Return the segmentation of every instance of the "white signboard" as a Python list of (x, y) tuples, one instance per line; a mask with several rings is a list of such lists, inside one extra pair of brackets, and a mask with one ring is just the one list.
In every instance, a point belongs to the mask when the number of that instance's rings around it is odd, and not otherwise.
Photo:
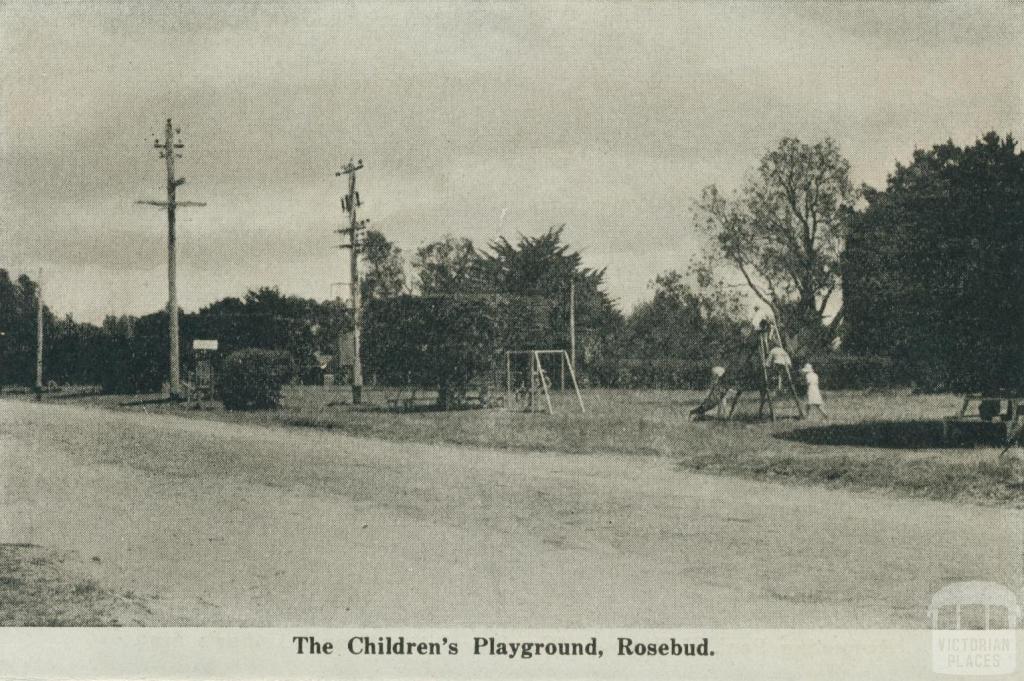
[(218, 340), (207, 340), (197, 339), (193, 341), (193, 350), (201, 350), (214, 351), (218, 350)]

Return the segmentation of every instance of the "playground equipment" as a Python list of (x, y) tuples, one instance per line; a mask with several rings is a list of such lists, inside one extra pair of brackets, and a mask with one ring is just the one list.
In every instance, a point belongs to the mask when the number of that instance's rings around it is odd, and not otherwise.
[[(1004, 438), (1008, 449), (1015, 443), (1019, 444), (1024, 430), (1024, 396), (1011, 393), (998, 393), (994, 394), (965, 394), (960, 412), (956, 415), (943, 418), (943, 439), (948, 443), (954, 443), (966, 440), (976, 440), (988, 437)], [(968, 413), (973, 403), (977, 403), (976, 413)], [(1004, 402), (1006, 407), (1004, 412), (1003, 407)]]
[(1000, 458), (1007, 454), (1011, 448), (1015, 445), (1019, 447), (1024, 447), (1024, 418), (1019, 418), (1014, 425), (1008, 426), (1007, 444), (1000, 454)]
[[(550, 397), (551, 380), (543, 366), (542, 357), (558, 357), (560, 372), (560, 388), (564, 389), (567, 374), (571, 381), (581, 412), (585, 414), (585, 407), (569, 354), (564, 350), (511, 350), (505, 352), (506, 364), (506, 405), (519, 404), (526, 411), (532, 412), (538, 409), (540, 396), (543, 395), (548, 413), (553, 415), (553, 409)], [(513, 367), (513, 359), (524, 358), (528, 358), (528, 367)], [(518, 376), (520, 380), (514, 381), (514, 375)]]
[[(753, 357), (749, 360), (757, 364), (756, 371), (760, 400), (757, 418), (763, 418), (766, 405), (770, 419), (774, 422), (776, 418), (775, 396), (780, 392), (784, 392), (791, 397), (796, 408), (798, 418), (802, 418), (804, 414), (792, 377), (791, 362), (779, 363), (773, 359), (773, 349), (784, 348), (777, 326), (766, 319), (761, 321), (755, 332), (757, 337)], [(744, 389), (741, 385), (736, 385), (729, 397), (730, 402), (726, 420), (731, 419)]]

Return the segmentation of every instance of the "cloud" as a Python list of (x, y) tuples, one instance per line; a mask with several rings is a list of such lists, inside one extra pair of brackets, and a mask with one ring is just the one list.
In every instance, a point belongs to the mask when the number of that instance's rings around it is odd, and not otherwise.
[[(156, 209), (134, 205), (135, 199), (162, 197), (164, 168), (147, 138), (171, 115), (184, 131), (182, 198), (207, 201), (209, 207), (181, 213), (183, 300), (200, 304), (253, 286), (276, 283), (297, 294), (326, 296), (340, 255), (334, 248), (342, 184), (332, 172), (352, 155), (367, 163), (359, 181), (367, 215), (407, 251), (450, 232), (482, 242), (567, 222), (567, 235), (595, 267), (608, 267), (608, 289), (628, 306), (646, 295), (646, 282), (666, 267), (684, 268), (697, 243), (689, 227), (689, 204), (706, 183), (734, 188), (780, 136), (835, 137), (853, 164), (855, 180), (881, 184), (896, 159), (951, 137), (964, 144), (991, 128), (1011, 132), (1021, 117), (1021, 7), (962, 4), (591, 4), (449, 5), (345, 3), (141, 3), (5, 4), (0, 17), (0, 267), (32, 269), (42, 264), (74, 281), (53, 301), (57, 309), (95, 315), (105, 295), (133, 311), (162, 306), (163, 219)], [(104, 291), (105, 273), (120, 271), (133, 282), (130, 290)]]

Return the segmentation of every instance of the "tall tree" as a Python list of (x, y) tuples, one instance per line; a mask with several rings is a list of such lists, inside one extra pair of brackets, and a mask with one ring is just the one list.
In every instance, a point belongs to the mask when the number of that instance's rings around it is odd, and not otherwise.
[(481, 266), (485, 287), (505, 297), (505, 347), (523, 349), (540, 347), (569, 348), (569, 311), (570, 289), (574, 289), (576, 321), (581, 348), (588, 354), (603, 351), (605, 340), (621, 331), (623, 317), (603, 288), (605, 271), (583, 267), (581, 254), (562, 241), (564, 225), (559, 225), (536, 237), (523, 236), (514, 244), (503, 237), (492, 243), (482, 257)]
[(420, 292), (425, 295), (453, 293), (466, 293), (480, 291), (483, 285), (482, 259), (471, 240), (464, 237), (447, 236), (441, 240), (423, 246), (418, 249), (412, 263), (417, 273)]
[(446, 294), (427, 296), (404, 295), (373, 300), (368, 305), (365, 320), (367, 367), (381, 380), (392, 385), (432, 386), (438, 390), (438, 406), (445, 409), (455, 406), (461, 399), (470, 383), (485, 375), (495, 367), (498, 328), (497, 305), (493, 299), (471, 299)]
[(844, 259), (844, 296), (849, 328), (845, 344), (854, 351), (892, 356), (924, 387), (993, 392), (1024, 389), (1024, 231), (1024, 155), (1018, 150), (1016, 140), (990, 132), (971, 146), (961, 148), (950, 142), (915, 152), (909, 166), (898, 165), (888, 179), (885, 191), (865, 190), (866, 208), (853, 219)]
[(840, 306), (827, 326), (823, 322), (840, 284), (839, 258), (843, 247), (849, 214), (859, 194), (849, 180), (849, 164), (834, 141), (829, 139), (810, 145), (793, 138), (784, 138), (775, 149), (765, 154), (741, 191), (730, 197), (723, 195), (714, 184), (704, 189), (695, 207), (695, 221), (714, 241), (714, 257), (735, 267), (760, 303), (771, 308), (782, 327), (808, 345), (827, 343), (837, 335), (843, 312)]
[(362, 299), (367, 301), (376, 298), (385, 298), (399, 295), (404, 291), (406, 283), (403, 260), (400, 249), (387, 239), (380, 231), (371, 229), (363, 235), (360, 253), (364, 266), (361, 274), (360, 287)]
[(696, 277), (696, 283), (688, 282), (685, 276), (674, 270), (657, 276), (649, 286), (655, 291), (652, 299), (639, 304), (628, 317), (624, 341), (631, 356), (646, 360), (670, 359), (723, 361), (724, 357), (735, 355), (744, 342), (744, 317), (739, 296), (713, 286), (711, 281), (704, 277)]
[[(7, 270), (0, 269), (0, 343), (0, 385), (6, 384), (31, 385), (34, 381), (35, 371), (37, 294), (38, 284), (25, 274), (12, 281)], [(44, 308), (44, 325), (51, 326), (53, 322), (53, 317), (48, 308)]]

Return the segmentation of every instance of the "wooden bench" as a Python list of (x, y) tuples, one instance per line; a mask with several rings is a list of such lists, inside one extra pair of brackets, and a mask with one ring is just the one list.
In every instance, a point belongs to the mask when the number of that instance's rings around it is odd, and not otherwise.
[(420, 388), (413, 387), (407, 397), (405, 394), (405, 388), (400, 388), (397, 393), (386, 398), (387, 404), (392, 407), (410, 410), (418, 404), (426, 404), (432, 402), (434, 398), (418, 395)]
[(498, 406), (504, 404), (504, 395), (500, 395), (493, 393), (488, 385), (470, 385), (461, 399), (465, 405), (476, 405), (482, 407)]

